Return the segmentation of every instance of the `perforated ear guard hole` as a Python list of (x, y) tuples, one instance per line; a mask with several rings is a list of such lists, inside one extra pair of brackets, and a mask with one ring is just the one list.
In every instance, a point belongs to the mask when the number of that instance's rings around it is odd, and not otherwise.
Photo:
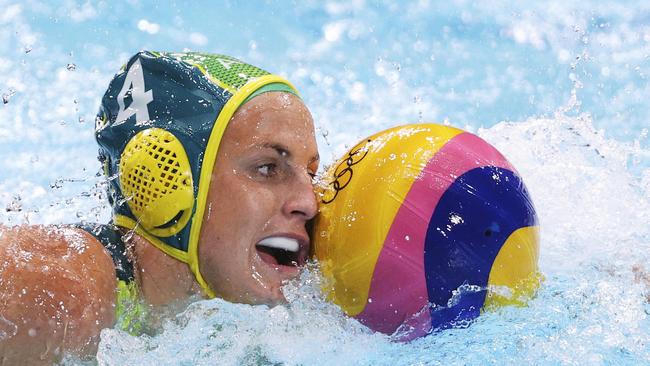
[(129, 207), (142, 227), (152, 234), (161, 237), (171, 236), (183, 229), (189, 221), (194, 203), (192, 174), (187, 154), (181, 143), (171, 132), (158, 128), (151, 128), (137, 133), (127, 144), (121, 156), (120, 163), (120, 187)]

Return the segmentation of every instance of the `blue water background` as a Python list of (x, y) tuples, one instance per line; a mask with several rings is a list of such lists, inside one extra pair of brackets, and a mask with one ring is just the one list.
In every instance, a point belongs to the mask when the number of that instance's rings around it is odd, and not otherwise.
[(547, 279), (537, 299), (527, 309), (510, 308), (483, 316), (467, 329), (456, 329), (409, 344), (395, 344), (349, 320), (319, 298), (314, 287), (297, 285), (291, 306), (271, 309), (213, 301), (201, 302), (155, 338), (134, 338), (114, 330), (104, 332), (99, 356), (101, 364), (226, 364), (602, 364), (650, 364), (649, 292), (639, 273), (650, 271), (650, 86), (650, 3), (643, 1), (554, 1), (536, 2), (422, 1), (406, 2), (362, 1), (237, 2), (71, 1), (52, 2), (0, 0), (0, 149), (0, 223), (57, 223), (83, 220), (106, 221), (109, 216), (93, 138), (94, 116), (107, 83), (128, 57), (140, 49), (204, 51), (231, 55), (287, 77), (296, 85), (314, 115), (323, 163), (327, 164), (362, 137), (395, 125), (418, 122), (445, 122), (473, 131), (499, 148), (520, 171), (537, 206), (542, 226), (541, 268)]

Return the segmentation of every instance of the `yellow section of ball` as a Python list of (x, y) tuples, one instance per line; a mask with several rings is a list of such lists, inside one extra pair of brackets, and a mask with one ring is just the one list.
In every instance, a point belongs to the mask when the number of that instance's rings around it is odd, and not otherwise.
[(348, 314), (354, 316), (363, 311), (368, 300), (368, 294), (376, 263), (394, 219), (413, 183), (421, 173), (430, 158), (452, 138), (464, 131), (452, 127), (432, 124), (417, 124), (393, 128), (364, 139), (327, 170), (323, 185), (318, 192), (321, 199), (319, 214), (314, 224), (313, 239), (314, 253), (320, 264), (321, 271), (332, 287), (324, 289), (330, 298)]
[(482, 310), (493, 310), (501, 306), (512, 305), (525, 306), (528, 300), (534, 296), (542, 279), (537, 267), (539, 252), (539, 226), (529, 226), (517, 229), (511, 234), (501, 248), (492, 266), (488, 281), (488, 291)]

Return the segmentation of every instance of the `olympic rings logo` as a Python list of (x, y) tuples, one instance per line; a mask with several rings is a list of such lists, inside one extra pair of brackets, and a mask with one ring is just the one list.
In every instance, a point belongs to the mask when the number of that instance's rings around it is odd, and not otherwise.
[(351, 181), (353, 176), (353, 166), (361, 162), (368, 154), (368, 149), (363, 147), (368, 143), (371, 142), (371, 138), (366, 141), (359, 144), (349, 151), (347, 156), (336, 168), (334, 172), (334, 181), (328, 184), (333, 188), (326, 191), (322, 200), (323, 204), (328, 204), (334, 201), (340, 191), (346, 188)]

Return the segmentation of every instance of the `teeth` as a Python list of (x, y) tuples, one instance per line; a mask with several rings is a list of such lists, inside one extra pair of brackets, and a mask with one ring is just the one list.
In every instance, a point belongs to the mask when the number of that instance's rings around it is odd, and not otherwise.
[(292, 252), (297, 252), (299, 248), (299, 244), (297, 240), (291, 238), (283, 237), (272, 237), (261, 240), (257, 245), (286, 250)]

